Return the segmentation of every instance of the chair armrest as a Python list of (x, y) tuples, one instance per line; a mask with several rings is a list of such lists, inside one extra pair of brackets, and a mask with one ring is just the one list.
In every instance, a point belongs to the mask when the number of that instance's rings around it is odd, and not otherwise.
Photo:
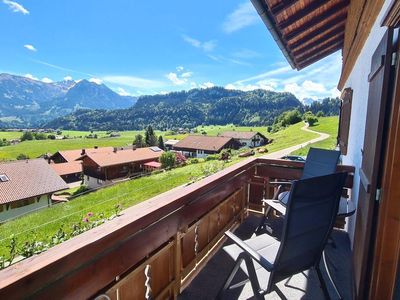
[(269, 206), (283, 215), (287, 214), (286, 213), (286, 208), (279, 200), (273, 199), (263, 199), (262, 202)]
[(269, 184), (276, 185), (292, 185), (292, 181), (272, 181), (268, 182)]
[(271, 272), (273, 269), (273, 265), (257, 252), (249, 246), (243, 241), (230, 231), (225, 231), (225, 235), (229, 238), (238, 246), (245, 251), (248, 255), (262, 266), (267, 270)]

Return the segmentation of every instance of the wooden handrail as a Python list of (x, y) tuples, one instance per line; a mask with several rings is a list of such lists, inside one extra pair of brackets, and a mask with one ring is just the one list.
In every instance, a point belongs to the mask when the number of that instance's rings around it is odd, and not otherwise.
[[(148, 255), (173, 239), (180, 232), (201, 218), (239, 189), (247, 189), (250, 182), (260, 176), (267, 176), (277, 178), (285, 178), (285, 174), (289, 174), (289, 179), (296, 179), (297, 172), (301, 173), (303, 163), (276, 159), (250, 158), (223, 170), (200, 181), (187, 186), (174, 189), (131, 207), (125, 210), (122, 216), (84, 233), (52, 248), (43, 253), (24, 260), (0, 271), (0, 299), (38, 298), (42, 299), (53, 298), (87, 298), (91, 297), (111, 284), (116, 278), (125, 273), (144, 260)], [(354, 167), (340, 166), (341, 170), (354, 172)]]

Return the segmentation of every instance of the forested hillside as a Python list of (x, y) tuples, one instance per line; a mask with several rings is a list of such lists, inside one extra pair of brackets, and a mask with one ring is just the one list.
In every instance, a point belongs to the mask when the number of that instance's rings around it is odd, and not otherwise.
[(149, 124), (158, 129), (167, 129), (179, 127), (192, 128), (199, 125), (232, 123), (238, 125), (254, 126), (258, 125), (271, 124), (276, 116), (286, 110), (297, 108), (302, 109), (302, 104), (295, 96), (289, 93), (280, 93), (262, 90), (258, 90), (246, 92), (234, 90), (228, 90), (218, 87), (206, 89), (195, 89), (188, 91), (176, 92), (165, 95), (144, 96), (139, 98), (135, 106), (129, 109), (109, 110), (81, 110), (48, 123), (46, 127), (70, 129), (88, 130), (92, 129), (101, 130), (115, 130), (142, 129)]

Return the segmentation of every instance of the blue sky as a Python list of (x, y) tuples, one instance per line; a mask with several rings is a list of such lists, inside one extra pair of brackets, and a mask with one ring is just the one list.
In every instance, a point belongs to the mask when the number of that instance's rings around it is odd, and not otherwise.
[(84, 78), (104, 83), (120, 94), (136, 95), (161, 93), (198, 87), (221, 86), (246, 90), (261, 88), (278, 91), (290, 91), (299, 98), (312, 97), (316, 98), (337, 95), (336, 85), (340, 74), (341, 56), (337, 53), (299, 72), (291, 69), (251, 4), (250, 0), (208, 0), (196, 1), (172, 0), (168, 1), (122, 0), (16, 0), (0, 0), (0, 72), (22, 75), (47, 82), (58, 81), (68, 78), (79, 80)]

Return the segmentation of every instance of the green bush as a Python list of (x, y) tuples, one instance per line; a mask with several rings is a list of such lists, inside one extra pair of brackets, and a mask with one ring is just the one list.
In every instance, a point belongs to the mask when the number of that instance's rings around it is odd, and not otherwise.
[(21, 141), (32, 140), (34, 139), (34, 137), (32, 133), (33, 132), (25, 131), (22, 135), (21, 137)]
[(190, 164), (195, 164), (199, 163), (199, 159), (197, 158), (193, 158), (189, 159), (189, 161)]
[(18, 160), (24, 160), (29, 159), (29, 156), (25, 154), (21, 153), (15, 158)]
[(89, 188), (85, 185), (81, 185), (77, 190), (72, 193), (72, 196), (74, 196), (82, 193), (89, 190)]
[(167, 151), (169, 152), (164, 152), (160, 157), (160, 161), (162, 165), (162, 168), (172, 168), (175, 164), (176, 160), (176, 156), (175, 153), (171, 152)]
[(205, 159), (206, 161), (217, 160), (219, 159), (219, 155), (217, 154), (211, 154), (213, 155), (208, 155)]

